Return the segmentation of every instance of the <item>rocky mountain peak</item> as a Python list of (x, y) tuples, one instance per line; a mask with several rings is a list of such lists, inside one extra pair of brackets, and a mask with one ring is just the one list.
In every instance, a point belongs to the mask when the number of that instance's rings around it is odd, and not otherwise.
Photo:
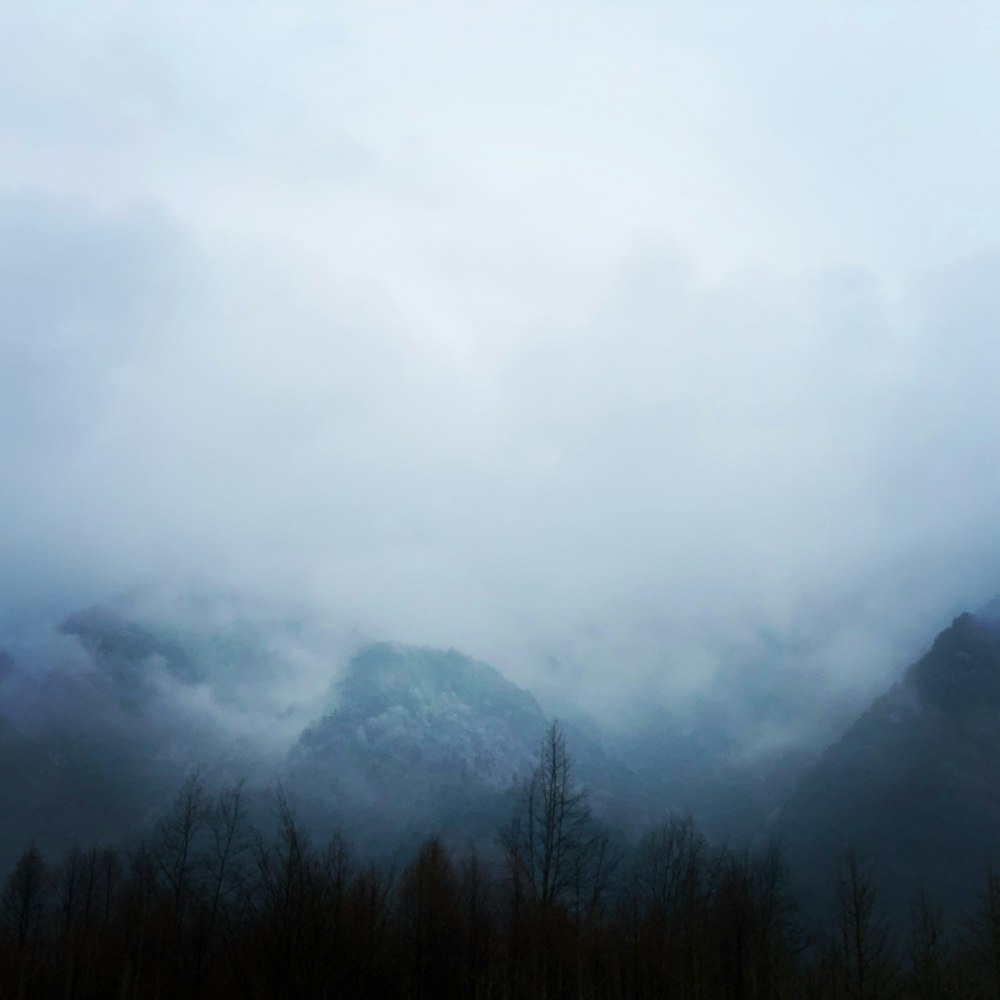
[(433, 717), (456, 724), (462, 717), (491, 718), (521, 723), (527, 718), (541, 720), (542, 712), (532, 695), (508, 681), (498, 670), (452, 649), (445, 651), (387, 643), (378, 643), (365, 648), (353, 658), (337, 692), (338, 700), (337, 718), (342, 722), (364, 722), (390, 713), (411, 715), (427, 722)]
[(330, 811), (368, 819), (374, 830), (389, 817), (406, 817), (410, 823), (441, 822), (446, 826), (456, 815), (479, 811), (494, 830), (497, 817), (486, 799), (500, 795), (529, 772), (547, 719), (532, 695), (504, 678), (496, 669), (456, 652), (379, 643), (356, 653), (336, 691), (336, 708), (306, 729), (289, 755), (287, 781), (299, 794)]

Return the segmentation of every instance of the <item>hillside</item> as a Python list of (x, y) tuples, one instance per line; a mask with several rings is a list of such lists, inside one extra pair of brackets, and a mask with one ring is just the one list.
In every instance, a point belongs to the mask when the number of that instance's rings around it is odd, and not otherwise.
[(834, 860), (850, 847), (869, 860), (887, 913), (902, 918), (920, 883), (954, 910), (966, 908), (981, 890), (988, 864), (1000, 855), (1000, 626), (994, 605), (976, 615), (962, 614), (937, 636), (929, 652), (907, 670), (902, 680), (883, 695), (805, 772), (774, 819), (770, 830), (781, 840), (808, 908), (821, 909), (828, 899)]
[[(381, 643), (366, 647), (354, 657), (333, 696), (337, 708), (307, 728), (290, 752), (284, 781), (310, 819), (322, 827), (333, 822), (363, 832), (367, 843), (384, 848), (401, 834), (407, 842), (432, 834), (489, 846), (509, 812), (512, 792), (531, 771), (548, 718), (532, 694), (506, 680), (495, 668), (456, 652)], [(618, 822), (635, 799), (636, 776), (606, 755), (597, 737), (570, 726), (570, 737), (581, 781), (590, 788), (597, 813)]]

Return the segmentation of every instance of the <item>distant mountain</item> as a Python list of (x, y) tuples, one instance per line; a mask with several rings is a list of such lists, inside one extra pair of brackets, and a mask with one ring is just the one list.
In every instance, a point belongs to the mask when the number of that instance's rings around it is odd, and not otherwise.
[(244, 663), (253, 668), (252, 649), (242, 653), (230, 630), (214, 629), (207, 640), (192, 631), (138, 620), (107, 608), (94, 607), (69, 616), (55, 630), (36, 633), (0, 655), (0, 865), (6, 865), (33, 840), (46, 851), (58, 852), (74, 844), (106, 843), (141, 834), (194, 768), (214, 787), (246, 777), (261, 784), (274, 780), (273, 751), (267, 740), (251, 741), (226, 722), (239, 716), (231, 698), (220, 697), (217, 688), (208, 686), (212, 674), (228, 669), (238, 675)]
[[(276, 778), (304, 824), (320, 837), (340, 826), (368, 853), (389, 857), (430, 835), (488, 851), (511, 812), (518, 784), (530, 773), (550, 714), (533, 697), (490, 666), (458, 652), (382, 643), (362, 647), (348, 637), (227, 599), (134, 609), (93, 608), (73, 614), (46, 635), (0, 643), (0, 864), (34, 837), (48, 850), (142, 833), (194, 767), (212, 788), (245, 778), (251, 792), (273, 788)], [(732, 712), (710, 702), (678, 719), (653, 704), (642, 726), (611, 736), (583, 717), (562, 720), (579, 784), (587, 789), (596, 817), (628, 838), (672, 811), (690, 811), (714, 841), (740, 846), (770, 835), (782, 841), (806, 909), (824, 910), (835, 857), (851, 845), (871, 859), (887, 909), (904, 916), (918, 881), (959, 908), (978, 893), (987, 863), (1000, 852), (1000, 602), (974, 615), (961, 615), (935, 640), (932, 649), (810, 766), (805, 749), (746, 755)], [(266, 795), (255, 797), (255, 814), (265, 823), (273, 819)]]
[(882, 696), (804, 774), (772, 822), (772, 831), (784, 844), (792, 870), (808, 907), (820, 912), (829, 900), (834, 859), (852, 846), (871, 864), (886, 913), (898, 922), (905, 920), (912, 897), (922, 882), (933, 896), (945, 901), (956, 914), (967, 907), (982, 890), (988, 864), (1000, 858), (1000, 606), (996, 603), (976, 614), (962, 614), (936, 638), (930, 651), (907, 670), (903, 680)]
[[(384, 848), (402, 829), (413, 839), (432, 834), (475, 842), (493, 839), (510, 810), (512, 791), (531, 773), (548, 720), (534, 696), (505, 679), (496, 669), (453, 650), (444, 651), (382, 643), (363, 648), (353, 659), (335, 694), (337, 708), (306, 729), (289, 755), (285, 783), (313, 822), (338, 821), (346, 827), (365, 830), (365, 840)], [(577, 727), (567, 728), (581, 783), (592, 787), (595, 811), (611, 814), (618, 790), (624, 799), (632, 789), (615, 787), (623, 777), (633, 786), (636, 777), (606, 756), (597, 738)]]
[[(530, 773), (549, 718), (532, 695), (505, 679), (495, 668), (457, 652), (378, 643), (346, 657), (344, 638), (280, 619), (245, 615), (238, 602), (185, 603), (178, 613), (97, 607), (82, 610), (0, 656), (0, 863), (7, 862), (33, 838), (47, 850), (140, 834), (195, 768), (211, 788), (245, 778), (250, 791), (268, 791), (277, 779), (302, 820), (320, 835), (340, 826), (372, 852), (387, 854), (433, 833), (488, 847), (509, 815), (518, 784)], [(590, 790), (594, 813), (613, 826), (636, 826), (644, 802), (635, 773), (606, 753), (596, 726), (580, 722), (564, 725), (580, 783)], [(271, 822), (268, 795), (254, 796), (260, 819)]]

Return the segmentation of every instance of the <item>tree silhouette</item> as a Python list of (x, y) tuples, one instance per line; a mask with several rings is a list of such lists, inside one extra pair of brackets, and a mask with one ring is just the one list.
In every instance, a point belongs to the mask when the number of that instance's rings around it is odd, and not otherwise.
[(945, 939), (943, 910), (929, 899), (925, 888), (921, 887), (911, 909), (911, 925), (907, 959), (906, 994), (914, 1000), (947, 1000), (954, 995), (953, 970), (949, 968), (947, 943)]
[(577, 786), (572, 759), (568, 751), (564, 732), (557, 721), (552, 721), (539, 748), (536, 765), (523, 787), (517, 809), (502, 838), (515, 885), (546, 910), (557, 903), (568, 904), (582, 900), (585, 889), (593, 891), (589, 876), (602, 874), (597, 866), (606, 852), (606, 836), (593, 820), (586, 791)]
[(18, 1000), (29, 996), (29, 986), (41, 971), (42, 959), (41, 941), (50, 885), (49, 875), (37, 845), (32, 844), (20, 857), (6, 880), (0, 900), (0, 918), (13, 943), (13, 979)]
[(505, 850), (510, 886), (510, 936), (509, 989), (514, 993), (536, 992), (545, 997), (561, 995), (568, 980), (579, 980), (583, 958), (581, 933), (592, 924), (609, 883), (612, 866), (607, 835), (593, 819), (585, 790), (578, 787), (564, 733), (557, 720), (549, 726), (539, 748), (536, 765), (523, 786), (515, 811), (500, 839)]
[(418, 1000), (425, 997), (446, 1000), (463, 996), (459, 975), (462, 957), (462, 934), (458, 879), (456, 872), (441, 842), (435, 838), (425, 843), (414, 860), (403, 873), (398, 891), (398, 912), (401, 936), (408, 968), (409, 995)]
[(837, 958), (837, 975), (844, 995), (852, 1000), (882, 1000), (895, 995), (896, 968), (889, 944), (887, 927), (877, 911), (877, 892), (874, 882), (854, 850), (849, 850), (842, 859), (836, 881), (835, 922), (835, 951)]

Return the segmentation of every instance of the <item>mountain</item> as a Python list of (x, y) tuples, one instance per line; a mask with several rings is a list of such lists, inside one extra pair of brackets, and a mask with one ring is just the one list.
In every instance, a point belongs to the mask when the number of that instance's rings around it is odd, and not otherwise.
[[(303, 823), (320, 837), (340, 826), (369, 854), (390, 857), (431, 835), (486, 851), (511, 813), (519, 782), (529, 775), (551, 713), (493, 667), (455, 651), (382, 643), (360, 647), (350, 637), (247, 607), (239, 601), (212, 599), (154, 608), (93, 608), (73, 614), (45, 636), (3, 642), (0, 667), (0, 862), (7, 861), (33, 837), (47, 850), (141, 834), (195, 767), (211, 788), (245, 778), (251, 793), (273, 789), (276, 778)], [(986, 867), (1000, 849), (1000, 603), (956, 619), (918, 662), (811, 765), (803, 748), (770, 755), (744, 755), (738, 711), (708, 703), (680, 718), (655, 705), (631, 733), (608, 734), (582, 716), (562, 719), (579, 786), (586, 787), (595, 817), (630, 838), (671, 811), (689, 811), (714, 841), (741, 846), (771, 836), (782, 843), (806, 910), (822, 915), (830, 900), (834, 859), (851, 846), (870, 859), (887, 910), (904, 917), (919, 880), (958, 911), (978, 894)], [(256, 795), (255, 815), (268, 824), (273, 818), (264, 795)]]
[[(376, 643), (350, 653), (346, 636), (245, 609), (241, 602), (198, 599), (179, 604), (89, 608), (67, 616), (58, 626), (15, 641), (0, 656), (0, 863), (11, 860), (31, 840), (56, 853), (73, 843), (105, 842), (141, 834), (193, 770), (213, 789), (245, 778), (261, 822), (272, 822), (268, 792), (277, 780), (302, 820), (320, 835), (340, 826), (371, 853), (389, 854), (432, 833), (489, 847), (510, 813), (518, 785), (531, 771), (549, 717), (533, 696), (490, 666), (457, 652)], [(594, 813), (613, 826), (636, 826), (644, 805), (636, 775), (606, 752), (596, 725), (580, 721), (563, 724), (581, 783), (590, 790)]]
[(197, 768), (210, 786), (217, 787), (246, 777), (262, 785), (273, 780), (277, 758), (268, 738), (247, 739), (250, 722), (230, 689), (239, 682), (214, 683), (213, 677), (227, 672), (253, 680), (262, 653), (230, 627), (195, 628), (151, 621), (104, 607), (94, 607), (69, 615), (54, 629), (44, 628), (11, 640), (0, 656), (0, 865), (7, 865), (32, 841), (52, 854), (75, 844), (106, 843), (141, 835), (188, 775)]
[[(381, 643), (366, 647), (354, 657), (335, 692), (336, 708), (307, 728), (290, 752), (284, 785), (304, 804), (304, 814), (317, 826), (332, 820), (364, 833), (366, 843), (388, 849), (390, 837), (403, 830), (411, 841), (432, 834), (489, 846), (510, 810), (515, 789), (531, 772), (548, 720), (534, 696), (505, 679), (495, 668), (457, 652)], [(597, 737), (572, 725), (566, 729), (581, 783), (590, 786), (595, 812), (610, 817), (636, 781), (633, 775), (606, 755)]]
[(875, 878), (885, 913), (898, 924), (905, 920), (911, 900), (921, 884), (956, 913), (968, 908), (984, 887), (987, 866), (1000, 856), (1000, 605), (996, 602), (975, 615), (963, 613), (938, 635), (928, 653), (906, 670), (904, 678), (880, 698), (804, 773), (774, 819), (771, 832), (780, 838), (807, 908), (821, 914), (831, 901), (833, 860), (852, 847), (867, 861)]

